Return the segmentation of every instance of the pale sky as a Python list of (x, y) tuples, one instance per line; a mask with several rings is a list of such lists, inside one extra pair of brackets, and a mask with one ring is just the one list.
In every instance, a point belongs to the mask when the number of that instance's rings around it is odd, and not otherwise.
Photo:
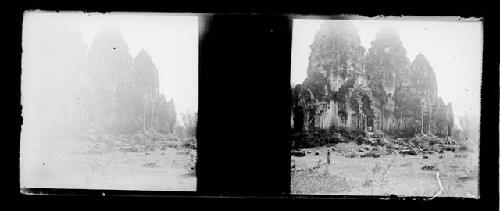
[(108, 22), (112, 22), (121, 29), (126, 43), (128, 45), (131, 56), (135, 57), (142, 48), (151, 56), (155, 65), (159, 72), (160, 92), (166, 96), (167, 100), (174, 99), (176, 109), (178, 116), (182, 113), (189, 111), (194, 112), (198, 110), (198, 16), (187, 14), (134, 13), (76, 13), (81, 15), (77, 23), (80, 27), (84, 41), (89, 47), (100, 26)]
[[(361, 44), (368, 50), (378, 31), (385, 26), (393, 27), (399, 33), (408, 57), (412, 62), (418, 53), (423, 53), (436, 73), (438, 88), (438, 94), (445, 103), (452, 102), (455, 115), (467, 113), (479, 116), (480, 112), (480, 95), (482, 60), (482, 23), (478, 21), (453, 21), (447, 20), (433, 21), (428, 18), (423, 21), (398, 19), (384, 20), (348, 20), (353, 22), (361, 39)], [(314, 36), (322, 21), (318, 19), (293, 19), (291, 81), (294, 84), (300, 84), (305, 79), (310, 49)]]

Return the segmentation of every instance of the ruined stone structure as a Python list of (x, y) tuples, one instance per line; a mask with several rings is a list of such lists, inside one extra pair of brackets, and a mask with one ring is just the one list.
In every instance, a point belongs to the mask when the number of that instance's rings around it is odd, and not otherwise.
[(159, 90), (159, 71), (150, 55), (144, 50), (140, 51), (137, 56), (133, 57), (120, 29), (113, 25), (102, 28), (93, 39), (91, 44), (87, 47), (78, 28), (74, 28), (69, 22), (60, 27), (55, 25), (42, 23), (38, 25), (36, 31), (39, 36), (27, 39), (27, 43), (33, 43), (30, 48), (26, 49), (29, 66), (23, 67), (23, 79), (25, 84), (35, 84), (31, 86), (24, 85), (23, 92), (28, 93), (26, 98), (29, 103), (23, 103), (23, 115), (36, 117), (26, 121), (28, 126), (44, 134), (50, 134), (49, 140), (55, 137), (72, 136), (89, 131), (111, 132), (121, 134), (132, 134), (143, 130), (173, 133), (176, 122), (176, 113), (173, 99), (168, 100)]
[(444, 136), (451, 135), (453, 123), (453, 115), (451, 103), (445, 105), (442, 99), (437, 96), (437, 81), (433, 70), (424, 55), (419, 54), (412, 63), (406, 55), (406, 51), (399, 36), (396, 31), (390, 28), (384, 28), (380, 30), (367, 53), (361, 44), (357, 31), (353, 24), (348, 22), (332, 21), (322, 24), (311, 46), (307, 76), (303, 83), (292, 87), (292, 127), (293, 131), (330, 130), (379, 130), (386, 133), (399, 134), (431, 133)]
[(91, 111), (90, 115), (91, 122), (108, 130), (121, 132), (134, 133), (141, 130), (156, 131), (171, 133), (176, 121), (175, 105), (172, 99), (169, 102), (164, 95), (160, 91), (159, 71), (150, 55), (143, 48), (134, 58), (129, 52), (129, 47), (125, 41), (121, 31), (113, 25), (109, 27), (105, 28), (95, 37), (88, 54), (89, 60), (89, 82), (93, 85), (90, 95), (96, 99), (84, 99), (98, 105), (86, 110)]

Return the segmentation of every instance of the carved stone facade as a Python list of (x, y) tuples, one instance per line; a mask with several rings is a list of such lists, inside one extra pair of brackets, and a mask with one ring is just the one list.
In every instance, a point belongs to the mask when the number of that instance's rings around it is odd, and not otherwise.
[(386, 133), (401, 134), (430, 133), (446, 136), (451, 135), (453, 124), (453, 114), (451, 104), (446, 105), (437, 95), (437, 81), (433, 70), (424, 55), (419, 54), (412, 63), (407, 57), (405, 49), (397, 32), (389, 28), (384, 28), (378, 33), (369, 50), (365, 55), (365, 48), (360, 45), (360, 39), (353, 24), (346, 22), (331, 21), (323, 23), (316, 34), (311, 49), (307, 71), (307, 77), (303, 83), (292, 88), (292, 130), (297, 131), (309, 131), (318, 129), (327, 130), (379, 130)]

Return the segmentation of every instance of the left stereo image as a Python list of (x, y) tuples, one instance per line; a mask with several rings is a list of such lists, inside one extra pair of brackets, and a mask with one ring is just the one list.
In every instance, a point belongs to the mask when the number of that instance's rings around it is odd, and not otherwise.
[(95, 189), (108, 190), (184, 191), (196, 191), (197, 183), (196, 173), (197, 151), (196, 133), (198, 104), (198, 16), (183, 14), (139, 13), (104, 13), (26, 11), (23, 18), (22, 35), (22, 70), (21, 83), (22, 125), (20, 145), (20, 188)]

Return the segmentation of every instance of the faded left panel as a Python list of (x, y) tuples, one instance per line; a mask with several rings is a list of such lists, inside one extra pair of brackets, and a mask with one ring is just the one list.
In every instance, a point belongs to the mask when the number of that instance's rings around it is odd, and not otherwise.
[(196, 191), (196, 130), (198, 103), (198, 17), (193, 15), (137, 13), (98, 13), (27, 11), (23, 16), (21, 98), (23, 123), (21, 132), (20, 155), (20, 188), (57, 188), (169, 191)]

